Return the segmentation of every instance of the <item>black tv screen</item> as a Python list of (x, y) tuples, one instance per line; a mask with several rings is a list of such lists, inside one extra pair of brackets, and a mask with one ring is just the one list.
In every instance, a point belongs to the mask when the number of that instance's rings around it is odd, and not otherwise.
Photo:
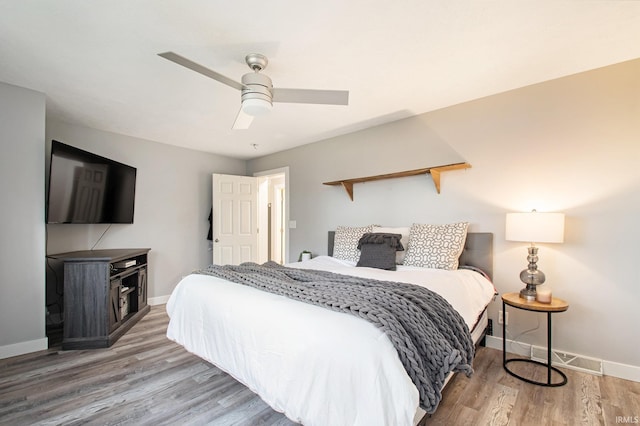
[(54, 140), (52, 144), (46, 216), (47, 223), (72, 223), (87, 224), (110, 223), (133, 223), (135, 198), (136, 168), (97, 155)]

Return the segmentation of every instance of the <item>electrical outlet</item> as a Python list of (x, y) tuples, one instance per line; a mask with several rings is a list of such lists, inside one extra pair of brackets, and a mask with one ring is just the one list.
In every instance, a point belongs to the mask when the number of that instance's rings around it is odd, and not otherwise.
[(503, 314), (503, 312), (501, 309), (498, 314), (498, 323), (502, 325), (504, 321), (505, 325), (508, 325), (508, 321), (509, 317), (508, 311), (506, 314), (506, 318)]

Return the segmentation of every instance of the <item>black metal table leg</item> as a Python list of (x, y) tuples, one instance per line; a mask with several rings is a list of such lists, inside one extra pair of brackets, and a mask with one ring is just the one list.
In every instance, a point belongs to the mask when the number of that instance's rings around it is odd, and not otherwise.
[[(567, 382), (567, 378), (565, 374), (557, 368), (552, 366), (552, 335), (551, 329), (552, 325), (551, 318), (551, 312), (547, 312), (547, 364), (541, 362), (529, 359), (521, 359), (517, 358), (507, 359), (506, 352), (506, 306), (504, 300), (502, 301), (503, 312), (503, 368), (511, 375), (528, 383), (548, 387), (556, 387), (565, 385)], [(546, 383), (533, 380), (522, 376), (510, 370), (508, 366), (509, 363), (516, 363), (514, 362), (530, 363), (547, 367), (547, 379)], [(552, 371), (554, 371), (560, 375), (562, 379), (556, 383), (552, 382)]]

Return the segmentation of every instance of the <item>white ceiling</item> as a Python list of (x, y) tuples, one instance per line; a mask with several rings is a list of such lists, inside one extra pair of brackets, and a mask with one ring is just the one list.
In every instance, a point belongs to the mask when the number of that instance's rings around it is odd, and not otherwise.
[[(47, 96), (47, 115), (70, 123), (239, 158), (256, 157), (496, 93), (640, 57), (640, 1), (483, 0), (317, 0), (227, 1), (193, 0), (0, 0), (0, 81), (44, 92)], [(249, 70), (243, 60), (246, 53), (259, 52), (271, 60), (265, 72), (277, 87), (350, 90), (350, 106), (335, 106), (276, 103), (270, 115), (256, 118), (249, 130), (230, 130), (240, 105), (240, 92), (157, 56), (164, 51), (174, 51), (238, 81)]]

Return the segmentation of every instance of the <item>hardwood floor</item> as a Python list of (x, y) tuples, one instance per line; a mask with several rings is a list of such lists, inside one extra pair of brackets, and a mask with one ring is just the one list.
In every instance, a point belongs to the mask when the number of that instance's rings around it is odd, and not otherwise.
[[(640, 422), (640, 383), (605, 376), (601, 377), (568, 369), (562, 369), (568, 378), (568, 383), (561, 387), (545, 387), (528, 384), (508, 374), (502, 367), (502, 351), (481, 347), (474, 361), (474, 375), (469, 379), (462, 375), (456, 375), (444, 390), (442, 401), (435, 414), (427, 421), (427, 425), (609, 425)], [(546, 368), (517, 363), (523, 367), (512, 369), (525, 377), (531, 377), (539, 381), (546, 381)]]
[[(0, 360), (0, 425), (76, 425), (81, 424), (122, 425), (294, 425), (285, 416), (272, 410), (257, 396), (223, 372), (166, 339), (165, 334), (168, 319), (163, 306), (154, 306), (150, 313), (109, 349), (62, 351), (56, 349)], [(565, 370), (570, 382), (562, 388), (545, 388), (524, 383), (508, 375), (502, 368), (501, 351), (481, 347), (474, 362), (475, 374), (470, 378), (457, 375), (445, 390), (443, 400), (436, 413), (426, 421), (426, 425), (538, 425), (542, 424), (557, 425), (612, 425), (632, 422), (640, 417), (640, 383)]]

